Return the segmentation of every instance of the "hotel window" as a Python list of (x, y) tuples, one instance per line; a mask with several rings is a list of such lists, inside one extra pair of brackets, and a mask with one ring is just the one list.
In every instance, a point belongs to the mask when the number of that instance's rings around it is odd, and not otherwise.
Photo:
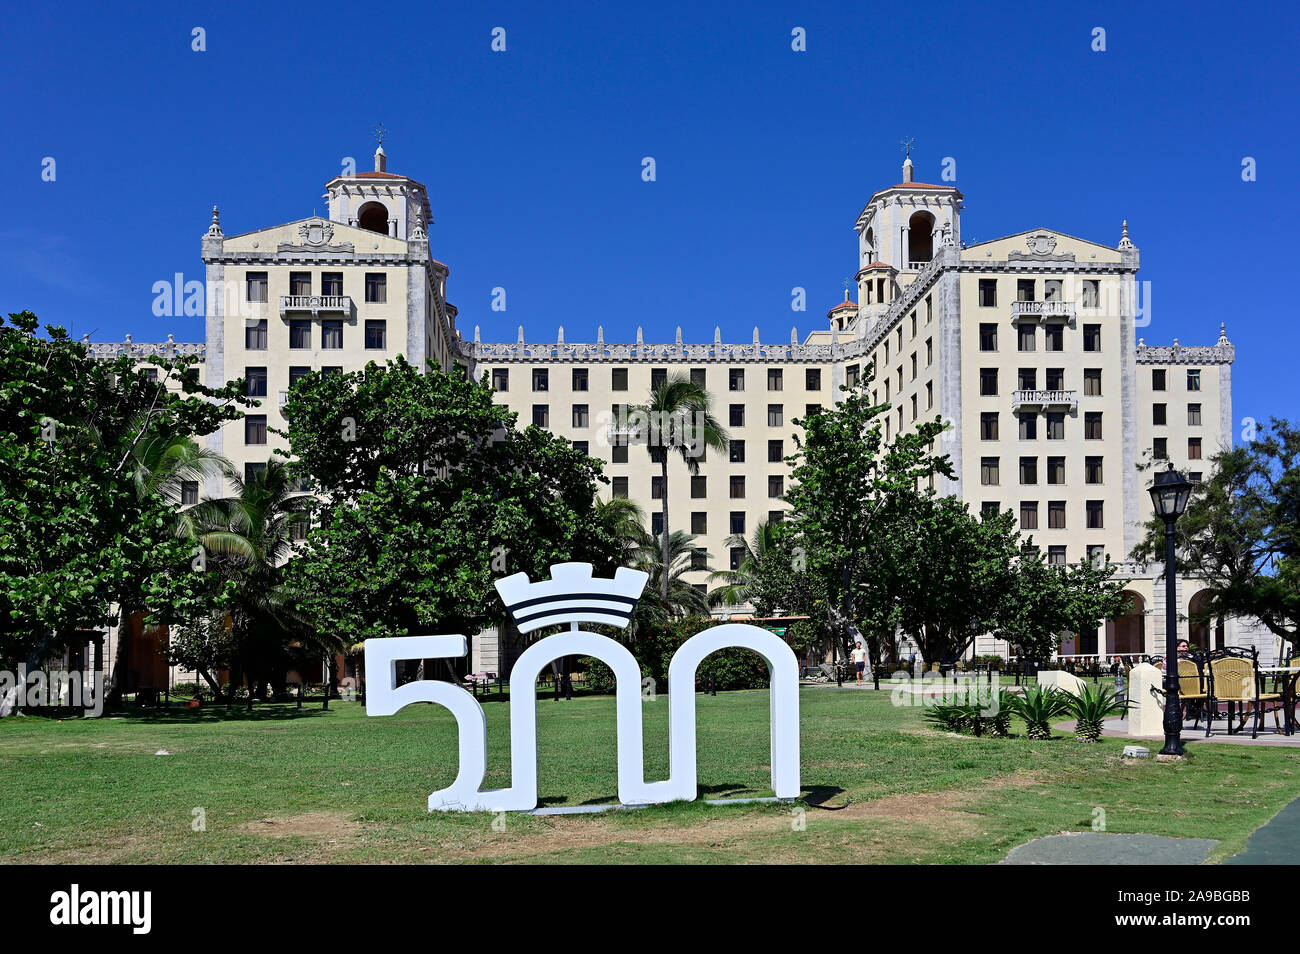
[(611, 390), (616, 391), (628, 391), (628, 368), (613, 368), (611, 371)]
[(1083, 327), (1083, 350), (1086, 352), (1101, 352), (1101, 326), (1098, 324), (1085, 324)]
[(589, 455), (589, 443), (586, 441), (574, 441), (573, 444), (574, 449), (585, 455)]
[(896, 370), (897, 380), (897, 385), (900, 392), (903, 388), (903, 370), (901, 366)]
[(1048, 547), (1048, 564), (1053, 565), (1063, 566), (1067, 564), (1067, 548), (1063, 545), (1054, 545)]
[(1188, 425), (1193, 426), (1198, 426), (1202, 424), (1201, 415), (1202, 405), (1198, 403), (1188, 404)]
[(294, 319), (289, 321), (289, 345), (291, 349), (311, 349), (311, 338), (312, 324), (310, 320)]
[(386, 321), (382, 319), (366, 319), (364, 326), (365, 343), (364, 347), (369, 350), (382, 350), (386, 348)]
[(702, 368), (691, 368), (689, 374), (691, 383), (700, 388), (706, 388), (706, 369)]
[(1152, 391), (1162, 391), (1166, 390), (1166, 371), (1163, 369), (1153, 369), (1152, 374)]
[(1167, 438), (1161, 437), (1157, 437), (1153, 439), (1152, 451), (1154, 459), (1168, 459)]
[(1198, 484), (1202, 482), (1203, 474), (1201, 471), (1188, 471), (1188, 480), (1193, 483)]
[(744, 512), (730, 511), (729, 521), (730, 531), (733, 534), (742, 534), (746, 532), (746, 516)]
[(1088, 500), (1086, 503), (1086, 525), (1088, 529), (1102, 529), (1104, 525), (1104, 519), (1103, 514), (1104, 502), (1100, 500)]
[(730, 569), (734, 571), (738, 570), (742, 564), (746, 549), (742, 546), (734, 546), (729, 549), (729, 557)]
[(386, 303), (386, 275), (382, 273), (365, 273), (365, 302), (370, 303)]
[(784, 460), (783, 445), (783, 440), (768, 440), (768, 462), (780, 462)]
[(817, 404), (807, 404), (805, 410), (805, 418), (809, 417), (821, 411), (823, 405)]
[(917, 316), (915, 312), (913, 312), (910, 318), (910, 336), (914, 338), (917, 333)]
[(926, 341), (926, 364), (928, 368), (933, 362), (933, 340), (929, 337)]
[(997, 412), (981, 412), (980, 419), (980, 439), (985, 441), (998, 440), (998, 418), (999, 416)]
[(246, 301), (251, 302), (268, 302), (268, 272), (247, 272), (246, 277)]
[(784, 477), (780, 475), (769, 475), (768, 480), (768, 494), (769, 498), (781, 498), (784, 492)]
[(985, 501), (981, 503), (981, 518), (987, 519), (998, 516), (1000, 510), (999, 503), (995, 501)]
[(657, 537), (663, 533), (664, 523), (663, 514), (661, 510), (657, 510), (651, 513), (651, 531), (652, 535)]
[(249, 321), (245, 327), (245, 350), (266, 350), (268, 346), (267, 337), (267, 319), (261, 319), (254, 321)]
[(1101, 544), (1091, 544), (1086, 547), (1087, 559), (1093, 563), (1102, 563), (1106, 558), (1105, 547)]
[(911, 420), (915, 421), (918, 413), (918, 395), (912, 394), (910, 399), (911, 407)]
[(1084, 436), (1086, 440), (1098, 440), (1102, 439), (1102, 412), (1085, 412), (1085, 431)]
[(651, 445), (647, 448), (649, 453), (651, 462), (655, 464), (661, 464), (665, 457), (665, 448), (660, 445)]
[(1038, 529), (1038, 503), (1035, 501), (1022, 501), (1020, 505), (1020, 530), (1034, 530)]
[(1023, 485), (1033, 485), (1038, 483), (1038, 458), (1034, 457), (1021, 457), (1019, 461), (1019, 482)]
[(627, 444), (616, 443), (611, 445), (611, 463), (618, 464), (624, 464), (628, 463), (629, 457), (629, 452)]
[(1188, 438), (1188, 458), (1194, 460), (1202, 459), (1202, 438), (1198, 437)]
[(933, 316), (933, 311), (932, 296), (928, 294), (925, 299), (926, 318), (926, 322), (929, 323)]
[(691, 533), (694, 535), (703, 535), (707, 533), (707, 512), (692, 512), (691, 519)]
[(707, 566), (707, 553), (705, 549), (701, 548), (692, 548), (690, 556), (690, 569), (695, 570), (705, 569)]
[(707, 477), (700, 475), (691, 476), (691, 497), (694, 499), (704, 499), (708, 497), (707, 488)]
[(915, 380), (917, 376), (918, 362), (918, 355), (914, 352), (911, 356), (911, 380)]
[(651, 368), (650, 386), (652, 390), (657, 388), (665, 382), (667, 378), (668, 372), (666, 368)]
[(1066, 529), (1066, 501), (1049, 501), (1048, 506), (1048, 529)]
[(245, 369), (246, 389), (246, 396), (253, 397), (267, 397), (267, 369), (263, 367), (249, 367)]
[(1037, 376), (1036, 369), (1032, 368), (1020, 368), (1018, 372), (1018, 384), (1017, 386), (1019, 390), (1037, 390)]
[(542, 368), (534, 368), (532, 371), (532, 390), (535, 392), (545, 392), (549, 390), (549, 373), (548, 369)]
[(1063, 485), (1066, 481), (1065, 457), (1061, 456), (1053, 456), (1047, 458), (1047, 483), (1050, 485)]
[(783, 426), (783, 405), (779, 404), (769, 404), (767, 412), (767, 420), (768, 426)]
[(981, 323), (979, 331), (979, 351), (990, 352), (997, 350), (997, 325), (990, 323)]
[(817, 391), (821, 389), (821, 370), (817, 368), (810, 368), (805, 370), (805, 389), (811, 391)]
[(783, 521), (785, 517), (785, 511), (781, 510), (768, 511), (768, 524), (775, 524)]
[(886, 340), (884, 343), (884, 351), (883, 364), (888, 364), (890, 359), (890, 343)]
[(265, 445), (267, 441), (267, 415), (245, 415), (245, 445)]
[(658, 500), (663, 499), (664, 491), (663, 479), (661, 475), (653, 475), (651, 478), (651, 498)]
[(1152, 421), (1153, 425), (1162, 426), (1167, 424), (1167, 405), (1163, 403), (1157, 403), (1152, 405)]
[(932, 409), (934, 404), (933, 389), (933, 382), (931, 381), (926, 383), (927, 403), (927, 409)]
[(997, 283), (997, 279), (980, 279), (978, 285), (979, 305), (982, 307), (994, 307), (997, 303), (997, 294), (996, 296)]
[(534, 404), (532, 410), (532, 421), (533, 425), (541, 427), (549, 427), (549, 405), (543, 404)]
[(744, 426), (745, 420), (745, 406), (742, 404), (731, 404), (729, 408), (729, 425), (733, 427), (739, 427)]
[(846, 384), (850, 387), (856, 387), (859, 382), (860, 376), (860, 370), (859, 365), (856, 364), (846, 367)]
[(980, 396), (996, 396), (998, 392), (998, 372), (996, 368), (981, 368), (980, 373)]
[(251, 462), (244, 465), (244, 480), (245, 484), (254, 484), (263, 482), (267, 472), (268, 466), (265, 462)]
[(1100, 299), (1099, 280), (1084, 280), (1082, 284), (1082, 307), (1087, 308), (1095, 308), (1099, 306)]
[(733, 463), (745, 463), (745, 441), (742, 439), (734, 439), (729, 442), (729, 460)]
[(782, 369), (774, 368), (769, 368), (767, 372), (767, 389), (770, 391), (779, 391), (783, 390), (783, 373)]
[(289, 386), (291, 390), (298, 382), (311, 373), (311, 368), (304, 366), (291, 366), (289, 369)]
[(572, 408), (572, 425), (576, 428), (585, 428), (589, 426), (589, 405), (585, 404), (575, 404)]
[(497, 368), (492, 370), (491, 378), (492, 382), (492, 387), (499, 392), (509, 392), (509, 369), (503, 368)]
[(1050, 325), (1045, 328), (1045, 350), (1048, 352), (1062, 352), (1064, 349), (1064, 335), (1062, 326), (1058, 325)]
[(732, 475), (729, 479), (729, 495), (731, 499), (743, 499), (745, 496), (745, 477), (742, 475)]
[(572, 371), (572, 390), (583, 392), (588, 391), (589, 380), (588, 379), (588, 370), (585, 368), (574, 368)]
[(1102, 393), (1102, 374), (1101, 369), (1095, 368), (1085, 368), (1083, 377), (1084, 387), (1084, 394), (1087, 396), (1100, 396)]
[(1023, 412), (1018, 415), (1019, 431), (1019, 438), (1022, 440), (1033, 440), (1037, 438), (1037, 414), (1032, 412)]
[(289, 278), (289, 294), (292, 296), (311, 296), (311, 272), (291, 272)]
[(182, 506), (187, 506), (197, 504), (198, 500), (199, 486), (197, 481), (187, 480), (181, 482), (180, 494), (181, 496), (180, 502)]
[(1017, 327), (1017, 349), (1021, 352), (1034, 352), (1036, 349), (1036, 326), (1029, 324), (1022, 324)]
[(1065, 437), (1065, 413), (1054, 412), (1046, 414), (1046, 440), (1063, 440)]
[(625, 476), (614, 476), (611, 481), (612, 498), (627, 498), (629, 493), (628, 484), (629, 486), (629, 478)]
[(987, 486), (998, 485), (1000, 481), (999, 474), (999, 468), (1000, 460), (996, 457), (985, 457), (981, 459), (981, 484)]
[(1047, 368), (1045, 372), (1045, 386), (1047, 390), (1062, 390), (1064, 387), (1064, 368)]
[(1031, 302), (1035, 300), (1035, 279), (1017, 279), (1017, 300), (1024, 302)]
[(1187, 391), (1201, 391), (1201, 373), (1199, 369), (1187, 369)]
[(744, 368), (730, 368), (728, 378), (728, 387), (730, 391), (737, 392), (745, 390)]
[(339, 350), (343, 348), (343, 322), (339, 320), (323, 320), (321, 324), (321, 350)]
[(343, 274), (340, 272), (323, 272), (321, 276), (321, 294), (324, 296), (343, 296)]
[(1062, 280), (1058, 279), (1046, 279), (1044, 283), (1045, 287), (1044, 296), (1044, 301), (1060, 301), (1062, 298)]
[(1103, 458), (1099, 456), (1089, 456), (1085, 458), (1085, 482), (1089, 484), (1103, 484)]
[(320, 370), (320, 374), (322, 378), (342, 374), (342, 366), (322, 366)]

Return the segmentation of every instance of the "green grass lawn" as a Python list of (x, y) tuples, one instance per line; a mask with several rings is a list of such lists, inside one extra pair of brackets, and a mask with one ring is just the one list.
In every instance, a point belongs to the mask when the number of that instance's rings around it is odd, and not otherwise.
[[(1123, 739), (1083, 746), (1066, 736), (1046, 742), (955, 737), (930, 729), (916, 708), (894, 708), (888, 691), (812, 688), (801, 694), (803, 803), (711, 807), (698, 802), (582, 817), (426, 814), (428, 792), (449, 784), (456, 772), (455, 722), (444, 709), (420, 704), (389, 718), (367, 718), (357, 703), (336, 703), (329, 712), (277, 704), (227, 716), (222, 709), (134, 714), (94, 720), (25, 717), (0, 720), (0, 862), (377, 862), (381, 861), (712, 862), (888, 862), (979, 863), (999, 861), (1014, 846), (1040, 835), (1091, 829), (1097, 808), (1104, 812), (1106, 831), (1218, 838), (1214, 861), (1239, 850), (1249, 835), (1300, 793), (1300, 750), (1198, 743), (1184, 765), (1120, 759)], [(616, 801), (613, 697), (587, 696), (569, 702), (539, 701), (540, 789), (544, 805)], [(767, 693), (740, 692), (699, 697), (699, 782), (704, 797), (768, 795)], [(508, 703), (488, 701), (489, 787), (508, 786)], [(667, 698), (645, 703), (648, 777), (663, 778), (667, 771)], [(204, 810), (206, 831), (192, 831), (195, 808)]]

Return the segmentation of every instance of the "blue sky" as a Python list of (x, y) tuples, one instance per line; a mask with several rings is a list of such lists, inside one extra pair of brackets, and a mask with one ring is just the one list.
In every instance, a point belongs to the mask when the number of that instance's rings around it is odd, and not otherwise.
[[(561, 324), (569, 340), (628, 339), (643, 325), (648, 340), (668, 340), (679, 323), (688, 338), (748, 340), (756, 324), (767, 341), (820, 326), (857, 265), (853, 221), (871, 191), (899, 181), (900, 139), (914, 136), (917, 179), (937, 182), (943, 157), (955, 158), (966, 242), (1044, 226), (1114, 245), (1126, 217), (1152, 291), (1148, 343), (1212, 344), (1223, 320), (1236, 346), (1235, 417), (1299, 416), (1294, 388), (1295, 300), (1291, 286), (1297, 148), (1296, 8), (1266, 1), (1235, 12), (1216, 4), (656, 4), (619, 5), (313, 4), (296, 10), (276, 4), (11, 5), (0, 41), (6, 72), (0, 103), (6, 217), (0, 223), (0, 281), (6, 312), (24, 309), (100, 340), (202, 339), (201, 319), (153, 317), (151, 285), (178, 272), (200, 279), (199, 242), (215, 202), (228, 235), (323, 212), (322, 188), (347, 155), (369, 169), (376, 123), (388, 127), (389, 168), (427, 183), (433, 208), (432, 253), (451, 267), (449, 290), (466, 337), (480, 324), (485, 339), (552, 340)], [(791, 312), (791, 287), (808, 289), (808, 311)], [(657, 182), (641, 181), (642, 157), (655, 157)], [(490, 310), (493, 287), (507, 289), (507, 311)], [(506, 52), (490, 50), (493, 27), (506, 29)], [(1243, 157), (1255, 158), (1258, 181), (1242, 182)], [(191, 51), (192, 28), (205, 28), (207, 51)], [(1093, 28), (1106, 29), (1106, 52), (1091, 50)], [(56, 181), (41, 181), (43, 158), (56, 159)], [(793, 28), (806, 30), (807, 51), (791, 50)]]

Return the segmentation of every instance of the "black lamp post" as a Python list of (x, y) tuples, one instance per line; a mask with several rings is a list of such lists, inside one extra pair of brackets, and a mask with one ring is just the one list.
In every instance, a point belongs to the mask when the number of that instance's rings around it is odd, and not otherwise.
[(1168, 470), (1158, 473), (1150, 490), (1155, 512), (1165, 523), (1166, 630), (1165, 701), (1164, 718), (1165, 744), (1159, 755), (1182, 756), (1185, 750), (1181, 738), (1182, 719), (1178, 677), (1176, 580), (1174, 527), (1178, 518), (1185, 512), (1193, 486), (1171, 463)]

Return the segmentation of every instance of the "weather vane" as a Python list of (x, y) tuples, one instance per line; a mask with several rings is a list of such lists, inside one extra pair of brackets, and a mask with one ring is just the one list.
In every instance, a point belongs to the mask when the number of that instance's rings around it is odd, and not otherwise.
[(910, 152), (914, 145), (914, 137), (910, 137), (901, 141), (900, 145), (903, 152), (904, 150), (906, 158), (910, 158)]
[(374, 130), (374, 134), (378, 141), (378, 144), (382, 147), (385, 138), (388, 132), (382, 122), (376, 126)]

